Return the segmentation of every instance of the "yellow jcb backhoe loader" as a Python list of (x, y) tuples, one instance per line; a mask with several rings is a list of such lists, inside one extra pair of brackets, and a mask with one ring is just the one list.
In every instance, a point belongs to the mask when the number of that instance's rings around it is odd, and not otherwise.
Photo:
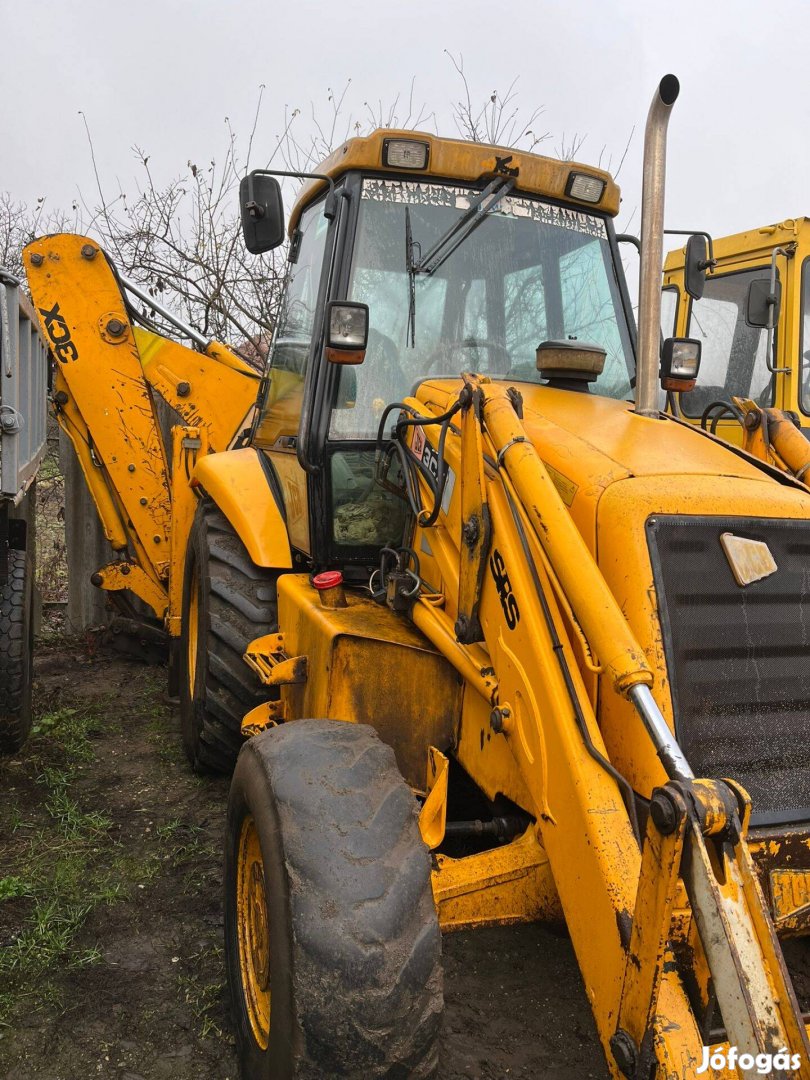
[[(102, 589), (131, 590), (152, 606), (178, 644), (182, 730), (194, 766), (234, 770), (228, 809), (225, 885), (226, 960), (243, 1078), (434, 1076), (442, 1007), (440, 930), (565, 918), (611, 1075), (646, 1080), (771, 1076), (810, 1078), (808, 1034), (777, 936), (808, 930), (810, 812), (807, 667), (810, 609), (803, 601), (810, 536), (810, 491), (658, 410), (665, 131), (679, 82), (667, 75), (655, 93), (645, 135), (640, 327), (637, 341), (613, 226), (620, 193), (608, 174), (588, 166), (413, 132), (383, 131), (347, 141), (307, 179), (290, 216), (287, 285), (259, 398), (251, 374), (220, 344), (188, 349), (133, 328), (134, 309), (104, 253), (85, 237), (43, 237), (25, 250), (31, 290), (55, 352), (54, 408), (73, 440), (119, 560), (96, 575)], [(260, 253), (282, 242), (285, 220), (277, 176), (257, 171), (244, 179), (240, 196), (247, 247)], [(669, 341), (663, 380), (672, 388), (686, 384), (699, 359), (689, 344)], [(164, 452), (152, 401), (157, 392), (181, 414)]]

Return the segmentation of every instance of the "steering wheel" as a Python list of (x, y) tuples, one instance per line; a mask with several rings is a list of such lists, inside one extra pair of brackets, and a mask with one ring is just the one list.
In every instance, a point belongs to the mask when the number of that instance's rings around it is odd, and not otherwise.
[[(490, 340), (470, 337), (463, 340), (443, 343), (434, 350), (426, 360), (424, 375), (431, 375), (438, 374), (434, 369), (441, 365), (451, 370), (450, 358), (455, 354), (471, 349), (487, 349), (490, 353), (490, 361), (489, 368), (492, 369), (492, 359), (494, 354), (502, 363), (497, 365), (505, 374), (511, 366), (511, 360), (509, 352), (501, 343)], [(448, 369), (446, 377), (455, 377), (456, 373)]]
[[(716, 434), (717, 424), (722, 417), (729, 414), (742, 425), (744, 425), (744, 417), (738, 408), (730, 400), (718, 399), (708, 404), (701, 415), (700, 425), (703, 430), (710, 430), (711, 434)], [(711, 423), (708, 422), (711, 415)]]

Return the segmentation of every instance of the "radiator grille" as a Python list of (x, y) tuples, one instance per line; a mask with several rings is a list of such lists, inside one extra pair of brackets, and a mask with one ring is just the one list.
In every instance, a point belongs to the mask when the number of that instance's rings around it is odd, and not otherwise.
[[(696, 775), (714, 778), (730, 777), (741, 783), (752, 796), (754, 823), (810, 820), (810, 522), (761, 519), (676, 517), (656, 516), (646, 522), (674, 705), (677, 738)], [(719, 539), (723, 532), (766, 542), (779, 569), (768, 577), (744, 587), (737, 585)]]

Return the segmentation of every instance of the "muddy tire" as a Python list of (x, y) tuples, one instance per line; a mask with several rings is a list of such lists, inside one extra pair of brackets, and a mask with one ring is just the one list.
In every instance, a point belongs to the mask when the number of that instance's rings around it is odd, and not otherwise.
[(442, 1011), (441, 938), (431, 890), (429, 854), (418, 831), (416, 800), (397, 769), (393, 752), (369, 726), (324, 720), (299, 720), (261, 733), (243, 746), (231, 784), (226, 831), (225, 896), (226, 963), (242, 1080), (308, 1080), (331, 1077), (370, 1080), (434, 1077), (437, 1064), (437, 1041)]
[(23, 746), (30, 732), (32, 720), (32, 664), (33, 642), (33, 566), (26, 552), (9, 549), (8, 581), (0, 587), (0, 753), (14, 753)]
[(241, 722), (246, 713), (272, 696), (242, 659), (246, 647), (252, 640), (277, 628), (276, 574), (255, 565), (224, 514), (210, 500), (201, 501), (190, 535), (185, 568), (179, 662), (179, 692), (181, 727), (184, 749), (194, 769), (201, 772), (231, 773), (242, 745)]

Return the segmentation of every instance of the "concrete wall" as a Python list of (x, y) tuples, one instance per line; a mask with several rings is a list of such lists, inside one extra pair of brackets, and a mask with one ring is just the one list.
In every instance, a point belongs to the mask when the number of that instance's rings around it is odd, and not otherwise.
[(106, 539), (94, 504), (88, 490), (79, 464), (71, 444), (64, 433), (60, 431), (60, 462), (64, 477), (65, 521), (65, 536), (68, 571), (68, 603), (66, 613), (66, 630), (77, 633), (90, 628), (108, 624), (113, 614), (107, 609), (105, 593), (91, 584), (90, 576), (113, 559), (113, 551)]

